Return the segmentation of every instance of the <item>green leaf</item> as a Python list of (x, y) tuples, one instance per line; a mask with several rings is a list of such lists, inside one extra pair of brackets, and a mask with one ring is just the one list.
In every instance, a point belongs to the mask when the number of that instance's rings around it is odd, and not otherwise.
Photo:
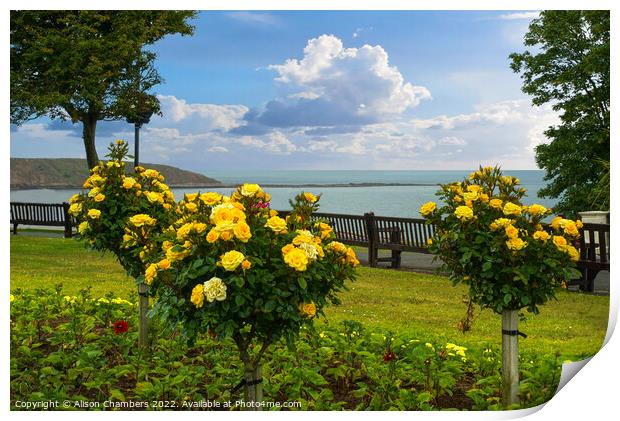
[(301, 277), (299, 277), (298, 279), (297, 277), (298, 286), (299, 284), (300, 288), (305, 290), (307, 287), (307, 283), (305, 279)]

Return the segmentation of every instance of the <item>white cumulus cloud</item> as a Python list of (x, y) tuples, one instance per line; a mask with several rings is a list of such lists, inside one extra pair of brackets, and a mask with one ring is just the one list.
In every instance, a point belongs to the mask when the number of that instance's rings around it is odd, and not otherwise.
[(243, 105), (222, 105), (203, 103), (189, 103), (183, 99), (179, 99), (172, 95), (159, 95), (158, 98), (160, 102), (163, 115), (163, 122), (184, 123), (205, 131), (216, 130), (227, 131), (240, 125), (242, 117), (250, 109)]
[(290, 58), (282, 64), (274, 64), (267, 67), (277, 72), (276, 80), (283, 94), (283, 98), (270, 101), (264, 109), (246, 117), (249, 125), (256, 124), (268, 127), (313, 127), (317, 126), (364, 125), (388, 120), (397, 117), (409, 108), (417, 106), (423, 100), (431, 99), (431, 93), (426, 87), (414, 85), (406, 81), (398, 68), (389, 63), (388, 55), (381, 45), (367, 45), (357, 48), (346, 48), (340, 39), (332, 35), (322, 35), (308, 41), (301, 59)]

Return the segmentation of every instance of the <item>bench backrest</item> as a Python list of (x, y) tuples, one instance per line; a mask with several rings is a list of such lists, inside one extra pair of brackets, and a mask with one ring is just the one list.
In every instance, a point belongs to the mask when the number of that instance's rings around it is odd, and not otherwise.
[(31, 225), (65, 226), (66, 216), (66, 204), (34, 203), (10, 202), (11, 223)]

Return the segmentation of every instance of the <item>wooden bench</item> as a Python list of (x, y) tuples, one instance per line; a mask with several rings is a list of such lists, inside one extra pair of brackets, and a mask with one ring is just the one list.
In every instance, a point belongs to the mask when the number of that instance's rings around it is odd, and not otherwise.
[[(426, 224), (424, 219), (389, 217), (376, 216), (371, 211), (362, 216), (358, 215), (335, 214), (331, 213), (317, 213), (312, 216), (317, 219), (326, 220), (332, 227), (337, 240), (346, 244), (368, 248), (368, 262), (371, 267), (377, 267), (379, 263), (388, 262), (392, 268), (401, 268), (401, 255), (403, 251), (423, 253), (428, 253), (426, 243), (433, 233), (433, 227)], [(379, 257), (378, 250), (391, 250), (391, 257)], [(281, 216), (287, 216), (290, 211), (278, 211)]]
[(68, 213), (69, 207), (68, 203), (57, 204), (43, 203), (34, 203), (10, 202), (10, 222), (13, 226), (13, 234), (17, 234), (17, 229), (18, 225), (52, 226), (59, 226), (64, 227), (64, 235), (66, 239), (72, 237), (73, 218)]
[(574, 245), (580, 251), (580, 259), (577, 264), (583, 276), (580, 279), (572, 281), (571, 285), (579, 285), (582, 289), (592, 292), (594, 288), (594, 280), (597, 274), (603, 270), (610, 271), (610, 253), (609, 249), (610, 229), (610, 224), (603, 224), (585, 223), (582, 229), (580, 229), (580, 239), (576, 241)]

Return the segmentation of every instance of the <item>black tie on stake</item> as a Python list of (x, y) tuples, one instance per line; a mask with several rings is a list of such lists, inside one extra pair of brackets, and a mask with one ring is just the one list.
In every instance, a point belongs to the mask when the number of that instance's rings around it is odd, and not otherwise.
[(502, 334), (512, 336), (516, 336), (518, 335), (524, 337), (522, 338), (527, 338), (527, 335), (524, 333), (517, 330), (508, 330), (502, 329)]
[(262, 378), (258, 379), (255, 379), (251, 381), (247, 381), (243, 379), (231, 390), (231, 394), (237, 392), (240, 388), (244, 386), (244, 385), (251, 386), (259, 384), (263, 382)]

